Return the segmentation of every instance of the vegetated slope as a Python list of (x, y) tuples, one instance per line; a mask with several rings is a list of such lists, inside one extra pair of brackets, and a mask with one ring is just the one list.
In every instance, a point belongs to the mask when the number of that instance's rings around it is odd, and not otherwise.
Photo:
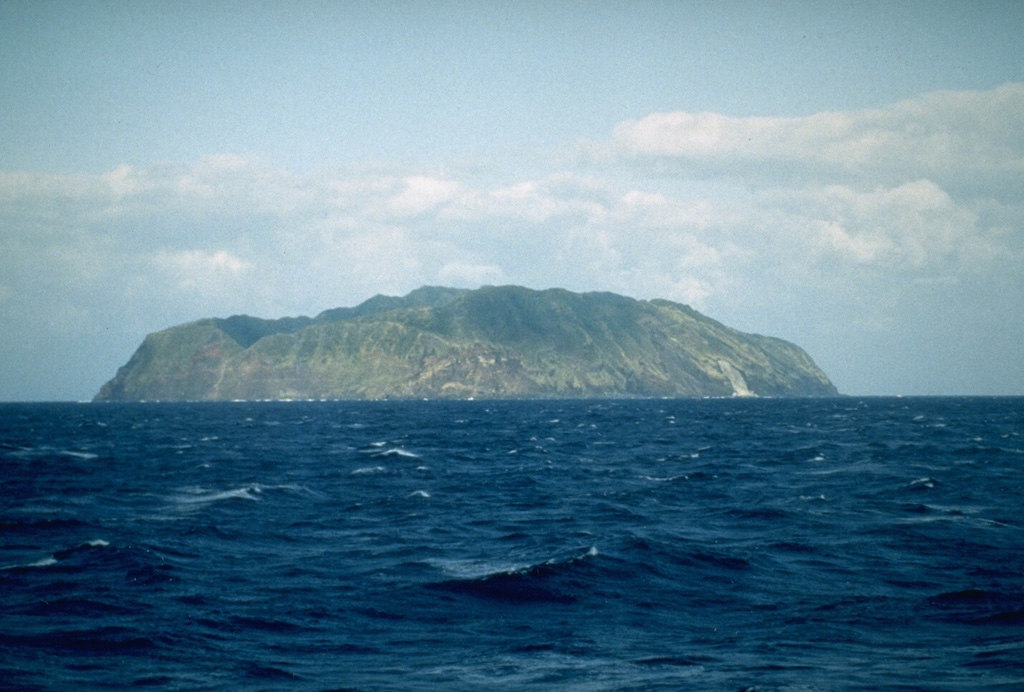
[(672, 396), (830, 396), (838, 393), (830, 381), (803, 350), (787, 341), (733, 330), (683, 305), (663, 300), (641, 301), (609, 293), (578, 294), (559, 289), (538, 291), (512, 286), (465, 290), (426, 286), (401, 298), (377, 296), (356, 307), (329, 310), (317, 316), (266, 320), (245, 316), (202, 320), (150, 334), (125, 366), (100, 390), (96, 400), (136, 400), (466, 398)]

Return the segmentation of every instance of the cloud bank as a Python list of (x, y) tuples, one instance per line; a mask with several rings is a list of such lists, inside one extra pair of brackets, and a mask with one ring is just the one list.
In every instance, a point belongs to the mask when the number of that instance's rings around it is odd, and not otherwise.
[[(1015, 349), (1024, 332), (1003, 313), (1024, 302), (1024, 201), (1024, 84), (1007, 84), (986, 92), (934, 92), (873, 111), (822, 113), (800, 118), (737, 118), (715, 113), (659, 113), (615, 126), (606, 141), (586, 143), (572, 162), (518, 177), (459, 170), (360, 170), (294, 174), (257, 159), (217, 154), (186, 165), (121, 166), (99, 176), (0, 171), (0, 328), (6, 330), (0, 396), (11, 400), (39, 390), (58, 398), (91, 396), (149, 331), (205, 316), (245, 313), (274, 317), (354, 304), (378, 292), (400, 294), (426, 283), (473, 287), (489, 282), (615, 291), (642, 298), (663, 297), (691, 304), (727, 324), (792, 339), (807, 348), (844, 391), (883, 393), (1021, 392), (1024, 388), (1024, 369)], [(40, 343), (52, 344), (52, 356), (41, 355)]]
[(672, 159), (717, 171), (733, 171), (740, 174), (773, 166), (784, 174), (835, 176), (863, 182), (887, 183), (916, 178), (930, 179), (946, 187), (970, 183), (971, 179), (991, 190), (1005, 177), (1020, 177), (1024, 170), (1024, 136), (1019, 125), (1024, 108), (1024, 84), (1007, 84), (993, 90), (981, 92), (938, 92), (900, 102), (883, 109), (852, 112), (825, 112), (803, 117), (758, 117), (736, 118), (714, 113), (655, 113), (639, 120), (620, 123), (614, 130), (610, 148), (617, 156)]

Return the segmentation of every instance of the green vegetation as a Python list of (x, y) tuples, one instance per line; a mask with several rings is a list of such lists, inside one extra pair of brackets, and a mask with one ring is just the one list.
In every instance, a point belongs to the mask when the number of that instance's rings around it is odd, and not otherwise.
[(470, 291), (426, 286), (402, 298), (377, 296), (356, 307), (328, 310), (314, 318), (302, 317), (265, 320), (247, 316), (202, 320), (150, 334), (125, 366), (100, 390), (96, 400), (153, 400), (463, 398), (682, 396), (829, 396), (838, 393), (830, 381), (801, 348), (783, 340), (735, 331), (683, 305), (662, 300), (640, 301), (609, 293), (578, 294), (559, 289), (539, 291), (506, 285)]

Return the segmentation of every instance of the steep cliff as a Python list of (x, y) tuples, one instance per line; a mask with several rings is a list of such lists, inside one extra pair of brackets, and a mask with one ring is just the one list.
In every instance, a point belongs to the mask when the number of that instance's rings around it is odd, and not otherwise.
[(509, 286), (464, 290), (427, 286), (401, 298), (377, 296), (356, 307), (328, 310), (318, 316), (264, 320), (247, 316), (201, 320), (150, 334), (125, 366), (101, 390), (95, 400), (161, 400), (462, 398), (677, 396), (830, 396), (838, 393), (828, 378), (802, 349), (783, 340), (735, 331), (683, 305), (663, 300), (640, 301), (609, 293), (578, 294), (559, 289), (540, 291)]

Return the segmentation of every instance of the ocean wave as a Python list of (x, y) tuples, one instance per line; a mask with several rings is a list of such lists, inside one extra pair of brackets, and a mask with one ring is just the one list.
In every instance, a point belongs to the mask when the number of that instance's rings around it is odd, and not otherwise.
[(251, 485), (224, 491), (208, 491), (197, 489), (193, 494), (179, 495), (174, 498), (175, 502), (181, 505), (201, 505), (226, 500), (240, 499), (252, 501), (258, 501), (263, 489), (257, 485)]
[(259, 664), (250, 662), (246, 664), (242, 667), (242, 671), (245, 677), (255, 679), (262, 681), (298, 681), (303, 679), (301, 677), (279, 667)]
[(82, 452), (71, 450), (60, 450), (59, 455), (81, 460), (90, 460), (98, 458), (98, 454), (87, 452)]
[(646, 480), (652, 482), (664, 483), (665, 482), (674, 482), (678, 480), (689, 480), (689, 475), (683, 474), (678, 475), (662, 477), (646, 475), (639, 476), (642, 480)]
[(590, 589), (593, 575), (587, 574), (590, 563), (600, 555), (596, 547), (590, 547), (587, 551), (564, 560), (553, 559), (545, 562), (499, 569), (479, 575), (450, 579), (429, 584), (429, 588), (457, 595), (511, 603), (573, 603)]
[(99, 457), (97, 453), (79, 451), (72, 449), (61, 449), (56, 447), (44, 445), (37, 447), (23, 447), (13, 448), (6, 452), (8, 456), (24, 460), (32, 460), (50, 457), (62, 457), (85, 461), (93, 460)]
[(20, 570), (24, 570), (49, 567), (57, 564), (57, 559), (52, 555), (30, 563), (6, 565), (7, 566), (0, 567), (0, 571)]
[(253, 483), (225, 490), (219, 490), (202, 487), (185, 488), (171, 498), (174, 504), (182, 509), (198, 508), (220, 502), (239, 500), (250, 502), (260, 502), (269, 495), (273, 496), (288, 495), (297, 495), (305, 497), (323, 499), (323, 494), (304, 485), (298, 484), (278, 484), (268, 485), (257, 483)]
[(384, 458), (396, 456), (406, 458), (420, 458), (420, 455), (411, 452), (402, 448), (394, 447), (396, 448), (390, 448), (383, 450), (373, 450), (373, 456), (375, 457)]
[(51, 567), (61, 564), (79, 553), (99, 548), (109, 547), (110, 543), (102, 539), (93, 539), (74, 547), (58, 551), (46, 557), (31, 562), (7, 565), (0, 567), (0, 571), (17, 571), (37, 569)]
[(386, 471), (385, 467), (377, 465), (379, 466), (367, 467), (361, 467), (356, 469), (351, 472), (351, 475), (363, 475), (383, 473)]
[(668, 541), (645, 535), (635, 535), (624, 543), (623, 552), (625, 563), (620, 569), (623, 573), (634, 575), (641, 573), (668, 583), (679, 583), (688, 579), (730, 581), (754, 571), (754, 564), (736, 551), (715, 548), (709, 545), (687, 541)]
[(25, 610), (23, 614), (31, 616), (56, 617), (65, 618), (71, 617), (98, 618), (106, 616), (132, 616), (136, 611), (130, 606), (118, 603), (116, 596), (101, 597), (98, 595), (94, 597), (62, 597), (42, 599)]
[(1024, 593), (1014, 590), (983, 589), (971, 587), (965, 589), (937, 594), (929, 599), (929, 605), (941, 619), (972, 625), (993, 625), (1018, 626), (1024, 623)]

